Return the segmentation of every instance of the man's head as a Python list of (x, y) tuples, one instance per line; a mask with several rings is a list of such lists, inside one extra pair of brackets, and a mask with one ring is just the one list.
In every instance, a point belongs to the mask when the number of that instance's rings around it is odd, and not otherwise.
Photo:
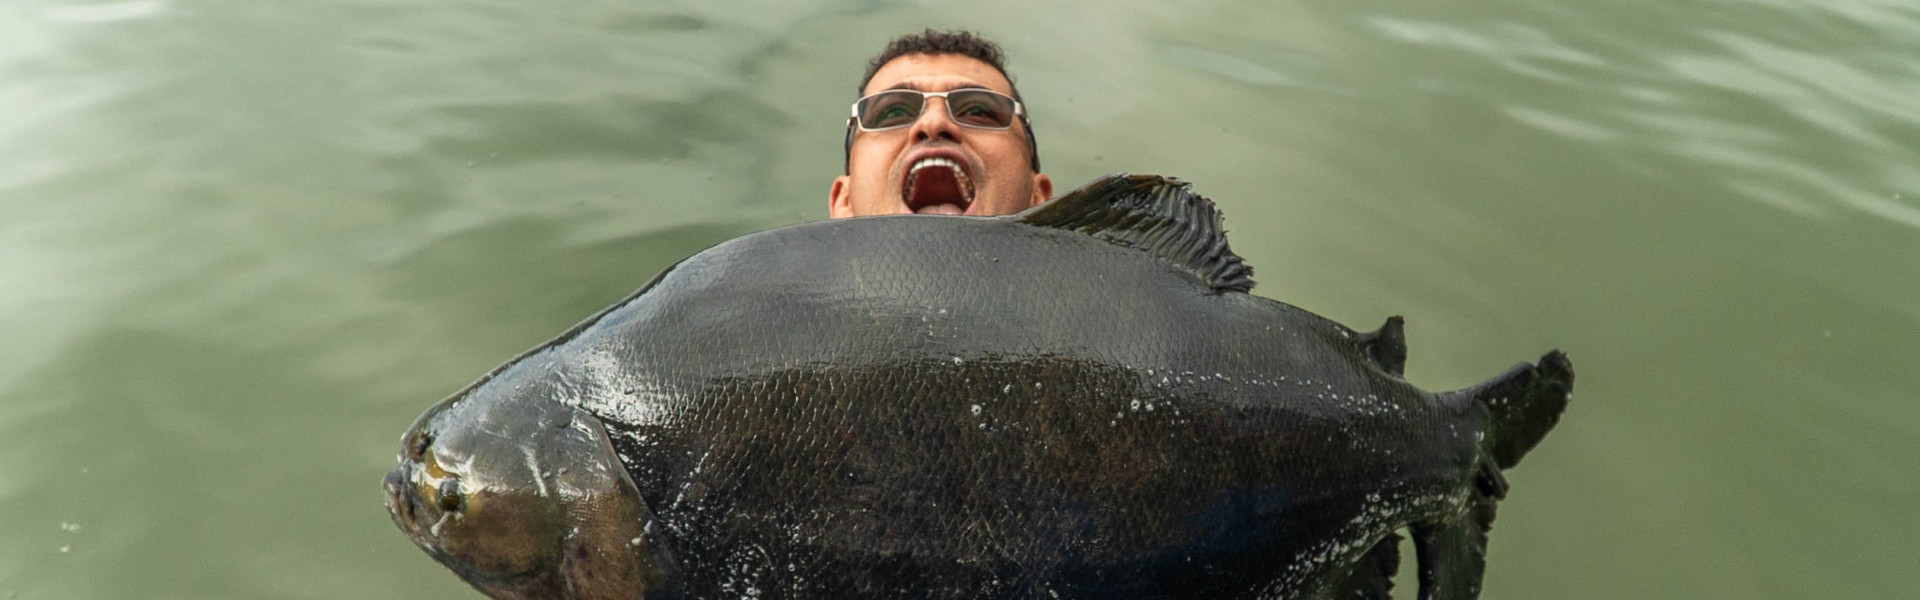
[[(1004, 70), (1004, 57), (996, 45), (967, 32), (927, 32), (897, 37), (870, 63), (847, 132), (846, 174), (834, 179), (830, 193), (830, 213), (833, 218), (908, 213), (995, 215), (1017, 212), (1047, 199), (1052, 194), (1050, 178), (1040, 173), (1036, 147), (1016, 89)], [(873, 95), (890, 91), (933, 93), (984, 89), (1000, 96), (960, 93), (960, 97), (900, 95), (877, 98)]]

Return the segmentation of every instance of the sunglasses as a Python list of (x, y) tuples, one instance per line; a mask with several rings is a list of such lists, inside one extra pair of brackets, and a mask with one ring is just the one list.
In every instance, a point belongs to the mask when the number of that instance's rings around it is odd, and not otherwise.
[(975, 88), (965, 88), (946, 92), (926, 93), (913, 90), (888, 90), (860, 98), (852, 106), (852, 115), (848, 120), (844, 142), (843, 171), (850, 172), (851, 151), (856, 131), (879, 131), (903, 128), (915, 122), (923, 111), (928, 97), (942, 97), (954, 122), (967, 127), (991, 130), (1008, 130), (1016, 118), (1025, 125), (1031, 167), (1035, 173), (1041, 172), (1036, 140), (1022, 104), (1006, 94)]
[(956, 124), (977, 129), (1002, 130), (1010, 128), (1016, 119), (1025, 117), (1023, 105), (1010, 96), (989, 90), (968, 88), (932, 93), (901, 89), (883, 91), (860, 98), (852, 106), (852, 121), (863, 131), (880, 131), (905, 127), (917, 121), (923, 112), (928, 98), (939, 97), (944, 99), (950, 117)]

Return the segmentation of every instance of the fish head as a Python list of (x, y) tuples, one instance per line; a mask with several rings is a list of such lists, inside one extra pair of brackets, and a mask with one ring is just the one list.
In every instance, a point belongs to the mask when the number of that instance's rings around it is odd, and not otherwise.
[(546, 599), (591, 600), (640, 597), (667, 584), (667, 561), (647, 541), (652, 516), (619, 462), (602, 423), (590, 413), (543, 396), (538, 385), (517, 385), (497, 378), (477, 385), (436, 405), (418, 418), (402, 439), (398, 466), (383, 479), (389, 511), (395, 523), (414, 543), (479, 591), (498, 600)]

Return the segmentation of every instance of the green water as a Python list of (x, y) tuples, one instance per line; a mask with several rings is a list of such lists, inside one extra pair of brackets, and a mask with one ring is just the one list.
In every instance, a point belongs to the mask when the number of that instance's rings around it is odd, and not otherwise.
[(1111, 170), (1183, 176), (1224, 206), (1235, 247), (1257, 270), (1258, 292), (1366, 329), (1393, 313), (1408, 316), (1411, 380), (1433, 389), (1465, 386), (1556, 346), (1572, 354), (1582, 379), (1561, 427), (1516, 470), (1493, 537), (1485, 598), (1908, 598), (1920, 596), (1920, 237), (1920, 7), (1909, 0), (1744, 1), (1106, 2), (1075, 7), (990, 3), (762, 2), (720, 7), (656, 3), (63, 1), (12, 0), (0, 5), (0, 599), (477, 598), (390, 524), (376, 482), (393, 465), (398, 435), (429, 403), (629, 291), (678, 258), (736, 234), (824, 217), (829, 179), (839, 171), (841, 125), (864, 61), (890, 34), (924, 26), (972, 26), (1003, 42), (1030, 109), (1048, 170), (1064, 189)]

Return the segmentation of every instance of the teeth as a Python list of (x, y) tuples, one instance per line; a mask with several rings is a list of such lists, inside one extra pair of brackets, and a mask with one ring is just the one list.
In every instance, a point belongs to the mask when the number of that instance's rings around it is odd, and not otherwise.
[(931, 166), (944, 166), (955, 170), (960, 171), (959, 165), (952, 160), (941, 157), (929, 157), (919, 161), (912, 166), (910, 172), (916, 172), (923, 168)]
[(942, 157), (928, 157), (915, 162), (909, 170), (906, 185), (910, 190), (915, 174), (922, 169), (937, 166), (951, 169), (962, 188), (963, 194), (970, 203), (974, 193), (970, 180), (958, 163), (950, 159)]

